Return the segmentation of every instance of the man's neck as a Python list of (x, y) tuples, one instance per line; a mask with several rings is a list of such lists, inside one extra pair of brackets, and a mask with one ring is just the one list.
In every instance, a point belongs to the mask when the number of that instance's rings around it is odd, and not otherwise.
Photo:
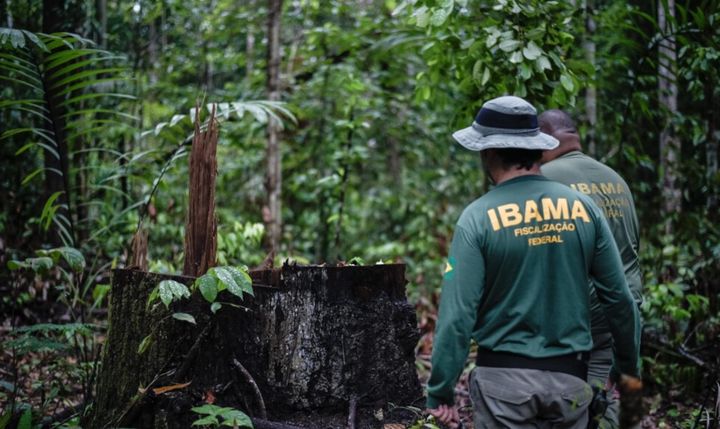
[(548, 151), (543, 154), (542, 162), (545, 163), (553, 160), (568, 153), (576, 151), (582, 151), (582, 146), (578, 143), (573, 143), (571, 144), (562, 144), (555, 149)]
[(501, 169), (496, 170), (491, 173), (494, 180), (497, 185), (514, 178), (522, 176), (535, 175), (541, 175), (541, 172), (539, 164), (535, 163), (531, 169), (518, 168), (514, 168), (509, 170)]

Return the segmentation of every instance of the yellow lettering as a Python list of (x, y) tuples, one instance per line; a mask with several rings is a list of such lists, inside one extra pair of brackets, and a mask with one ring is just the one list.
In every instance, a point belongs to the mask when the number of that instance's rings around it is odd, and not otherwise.
[(536, 237), (532, 237), (528, 238), (528, 246), (535, 246), (553, 243), (564, 243), (560, 235), (545, 235), (547, 236)]
[(494, 231), (500, 230), (500, 226), (497, 215), (494, 209), (488, 209), (487, 212), (488, 216), (490, 219), (491, 224)]
[(571, 213), (571, 219), (574, 220), (578, 218), (582, 218), (584, 222), (589, 223), (591, 222), (583, 204), (578, 200), (574, 200)]
[(543, 221), (543, 217), (540, 215), (536, 201), (530, 200), (526, 200), (525, 204), (524, 223), (528, 223), (534, 220), (535, 221), (539, 222)]
[(585, 183), (578, 183), (578, 190), (583, 193), (586, 194), (590, 194), (590, 190), (589, 186)]
[(502, 205), (497, 208), (498, 210), (503, 227), (518, 225), (522, 222), (522, 216), (518, 205), (513, 203)]
[(598, 187), (595, 183), (592, 183), (591, 186), (591, 193), (596, 194), (600, 193), (600, 191)]
[(601, 189), (604, 194), (610, 194), (615, 193), (615, 189), (612, 183), (601, 183), (600, 186)]
[(543, 210), (543, 218), (548, 219), (552, 219), (556, 220), (569, 218), (568, 211), (568, 204), (567, 199), (563, 198), (558, 198), (556, 206), (551, 198), (543, 198), (541, 202)]

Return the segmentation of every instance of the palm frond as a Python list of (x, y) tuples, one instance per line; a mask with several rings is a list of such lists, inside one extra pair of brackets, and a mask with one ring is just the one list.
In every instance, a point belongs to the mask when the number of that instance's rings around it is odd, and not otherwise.
[[(74, 204), (82, 203), (81, 199), (73, 198), (72, 174), (78, 171), (72, 164), (74, 157), (83, 156), (90, 136), (101, 133), (108, 127), (132, 125), (138, 119), (117, 108), (117, 102), (135, 98), (118, 91), (109, 84), (130, 79), (124, 56), (96, 48), (92, 41), (71, 33), (44, 34), (0, 27), (0, 80), (7, 83), (12, 92), (12, 99), (0, 101), (0, 109), (11, 109), (20, 119), (0, 135), (0, 140), (12, 139), (20, 143), (16, 156), (37, 156), (42, 153), (46, 165), (29, 173), (23, 182), (27, 183), (41, 175), (60, 175), (63, 184), (60, 190), (53, 192), (46, 202), (41, 216), (43, 228), (57, 227), (59, 236), (72, 244), (74, 234), (73, 229)], [(111, 186), (106, 183), (98, 186)]]

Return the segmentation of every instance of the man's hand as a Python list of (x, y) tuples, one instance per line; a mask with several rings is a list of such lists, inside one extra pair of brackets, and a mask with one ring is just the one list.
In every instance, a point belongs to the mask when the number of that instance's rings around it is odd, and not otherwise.
[(432, 409), (425, 410), (430, 414), (437, 418), (441, 422), (451, 428), (458, 428), (459, 417), (458, 408), (455, 406), (445, 405), (441, 405), (436, 408)]

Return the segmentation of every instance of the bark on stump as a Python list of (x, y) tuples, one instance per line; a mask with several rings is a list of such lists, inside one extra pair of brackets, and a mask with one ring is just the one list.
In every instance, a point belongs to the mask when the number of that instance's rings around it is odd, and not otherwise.
[[(252, 272), (255, 296), (241, 301), (222, 294), (217, 299), (244, 307), (225, 305), (213, 316), (208, 305), (197, 293), (188, 301), (172, 305), (169, 311), (162, 305), (146, 309), (147, 294), (163, 279), (171, 278), (190, 285), (193, 278), (161, 275), (129, 270), (116, 270), (113, 279), (108, 336), (104, 350), (96, 400), (87, 423), (89, 427), (188, 427), (196, 417), (189, 408), (205, 403), (208, 397), (215, 397), (215, 405), (238, 407), (252, 416), (259, 416), (257, 396), (233, 360), (240, 362), (253, 377), (263, 396), (269, 419), (308, 428), (346, 427), (348, 416), (348, 405), (354, 397), (358, 404), (357, 428), (380, 427), (389, 421), (387, 403), (399, 405), (417, 404), (422, 394), (415, 367), (414, 349), (419, 338), (415, 313), (405, 297), (404, 264), (359, 267), (285, 266), (281, 269)], [(191, 313), (197, 321), (195, 325), (169, 317), (175, 311)], [(158, 395), (151, 389), (188, 382), (189, 386)], [(154, 340), (143, 354), (137, 353), (141, 342), (152, 331)], [(385, 408), (385, 421), (377, 418), (380, 408)]]

